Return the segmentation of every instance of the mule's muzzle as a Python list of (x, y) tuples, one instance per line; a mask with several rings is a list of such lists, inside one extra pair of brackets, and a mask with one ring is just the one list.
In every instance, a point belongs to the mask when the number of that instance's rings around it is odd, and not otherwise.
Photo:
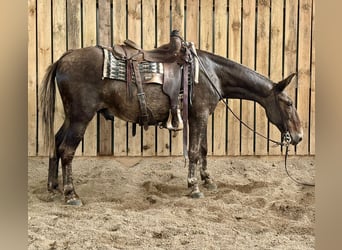
[(303, 133), (300, 133), (296, 134), (291, 134), (291, 139), (290, 143), (293, 145), (297, 145), (298, 143), (302, 141), (303, 137)]

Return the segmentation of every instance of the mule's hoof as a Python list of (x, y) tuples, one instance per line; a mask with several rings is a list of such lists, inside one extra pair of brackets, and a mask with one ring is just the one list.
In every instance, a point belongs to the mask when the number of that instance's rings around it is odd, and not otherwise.
[(201, 192), (191, 192), (189, 196), (194, 199), (197, 199), (204, 198), (204, 194)]
[(217, 186), (214, 182), (210, 181), (211, 182), (205, 182), (203, 185), (206, 189), (211, 191), (216, 190), (217, 190)]
[(70, 199), (66, 201), (66, 205), (78, 206), (82, 206), (83, 204), (81, 200), (76, 198), (71, 198), (73, 199)]

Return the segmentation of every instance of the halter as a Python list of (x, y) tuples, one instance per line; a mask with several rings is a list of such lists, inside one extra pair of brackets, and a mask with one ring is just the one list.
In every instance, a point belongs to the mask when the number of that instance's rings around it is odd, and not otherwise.
[(267, 140), (268, 141), (275, 143), (275, 146), (285, 146), (285, 165), (284, 163), (285, 170), (289, 178), (295, 182), (296, 183), (301, 185), (314, 187), (316, 185), (314, 184), (306, 183), (298, 181), (291, 176), (288, 171), (287, 166), (287, 161), (289, 149), (289, 146), (292, 140), (291, 135), (287, 128), (283, 115), (281, 113), (281, 118), (283, 123), (285, 127), (285, 131), (281, 142), (268, 138), (260, 133), (256, 131), (238, 117), (229, 106), (227, 102), (223, 97), (213, 82), (212, 79), (214, 79), (206, 70), (201, 60), (197, 55), (193, 53), (193, 55), (197, 58), (200, 65), (203, 71), (210, 83), (219, 97), (220, 101), (224, 103), (227, 108), (238, 121), (251, 131), (255, 133), (257, 135)]

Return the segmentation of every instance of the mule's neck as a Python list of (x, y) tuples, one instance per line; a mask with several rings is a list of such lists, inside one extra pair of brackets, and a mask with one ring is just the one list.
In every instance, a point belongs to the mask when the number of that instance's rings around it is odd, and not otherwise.
[[(217, 89), (221, 92), (222, 97), (227, 98), (252, 100), (257, 102), (261, 105), (265, 107), (265, 98), (270, 95), (272, 89), (274, 85), (272, 81), (258, 73), (240, 64), (222, 57), (214, 55), (209, 53), (209, 56), (203, 57), (208, 59), (207, 63), (208, 67), (207, 71), (211, 71), (214, 72), (217, 79)], [(214, 62), (211, 65), (209, 61)]]

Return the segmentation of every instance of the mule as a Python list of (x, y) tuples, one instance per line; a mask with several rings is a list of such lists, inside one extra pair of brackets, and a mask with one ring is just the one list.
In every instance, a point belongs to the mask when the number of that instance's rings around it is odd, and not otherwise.
[[(63, 182), (63, 192), (66, 204), (75, 205), (83, 204), (75, 191), (72, 172), (72, 163), (75, 151), (81, 140), (89, 123), (97, 112), (104, 112), (129, 122), (138, 123), (139, 117), (139, 107), (136, 87), (133, 87), (132, 99), (127, 99), (125, 82), (106, 79), (102, 79), (103, 53), (99, 47), (87, 47), (66, 52), (61, 58), (48, 67), (45, 77), (42, 83), (41, 102), (44, 129), (50, 150), (49, 157), (48, 190), (53, 192), (58, 190), (58, 164), (61, 159)], [(276, 83), (256, 72), (238, 63), (205, 51), (197, 50), (198, 58), (204, 68), (200, 68), (199, 77), (199, 83), (193, 85), (188, 113), (189, 139), (189, 146), (188, 150), (189, 160), (187, 184), (190, 189), (190, 197), (197, 198), (203, 196), (199, 188), (199, 181), (195, 175), (196, 166), (200, 165), (200, 175), (205, 187), (215, 188), (215, 184), (207, 169), (207, 128), (208, 118), (214, 111), (221, 98), (235, 98), (256, 101), (265, 109), (267, 117), (280, 131), (282, 135), (288, 134), (294, 146), (302, 140), (303, 134), (300, 120), (293, 102), (284, 90), (289, 85), (295, 74), (290, 75), (280, 82)], [(144, 87), (148, 108), (153, 112), (154, 120), (149, 121), (149, 125), (164, 122), (168, 119), (170, 105), (168, 96), (163, 93), (160, 85), (147, 83)], [(65, 116), (63, 124), (55, 135), (53, 130), (56, 84), (61, 96), (64, 108)], [(211, 72), (209, 78), (203, 71)]]

